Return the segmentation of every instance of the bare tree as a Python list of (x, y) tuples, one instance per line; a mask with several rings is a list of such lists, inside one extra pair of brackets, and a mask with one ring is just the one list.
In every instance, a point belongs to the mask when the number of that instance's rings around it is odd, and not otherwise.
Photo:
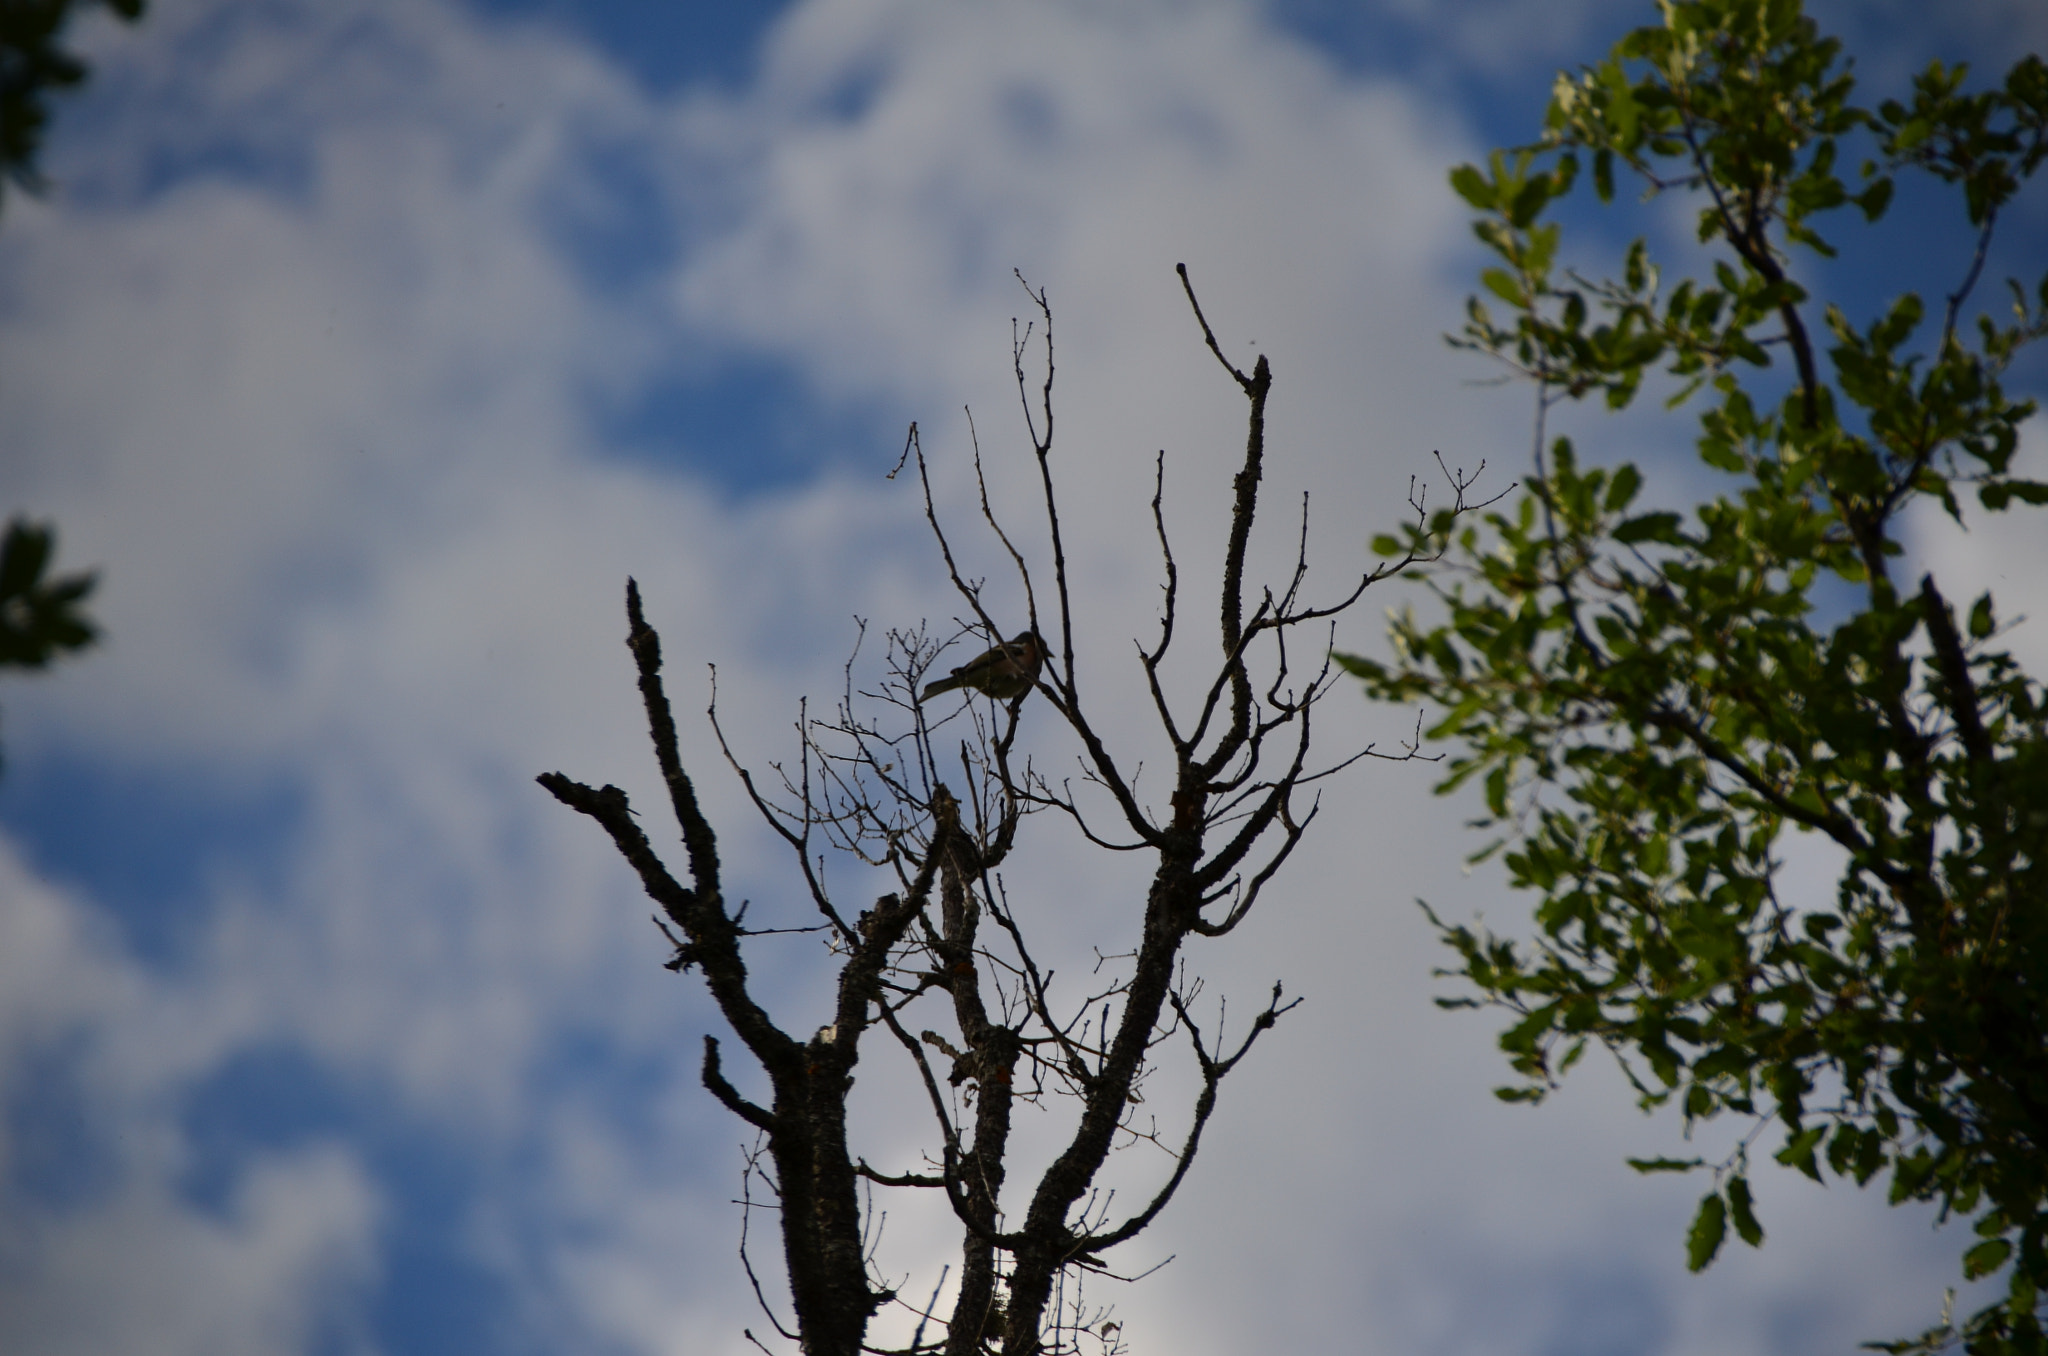
[[(1077, 666), (1069, 570), (1054, 482), (1051, 314), (1043, 291), (1029, 292), (1038, 317), (1013, 337), (1013, 364), (1042, 489), (1056, 647), (1043, 639), (1037, 579), (993, 508), (975, 451), (983, 521), (1017, 573), (1029, 627), (1007, 646), (941, 524), (915, 425), (898, 469), (915, 462), (929, 523), (970, 618), (942, 645), (921, 629), (886, 635), (887, 677), (872, 693), (857, 690), (851, 660), (833, 716), (800, 719), (801, 759), (766, 788), (717, 737), (755, 805), (788, 844), (838, 966), (833, 1020), (808, 1038), (789, 1033), (757, 1000), (743, 953), (752, 930), (724, 896), (716, 837), (680, 759), (655, 636), (628, 581), (629, 638), (657, 757), (688, 855), (688, 886), (669, 871), (632, 815), (625, 792), (545, 773), (542, 786), (604, 827), (662, 912), (675, 970), (700, 969), (727, 1023), (767, 1078), (769, 1105), (748, 1099), (722, 1073), (720, 1041), (707, 1035), (701, 1077), (712, 1094), (763, 1137), (748, 1174), (774, 1193), (795, 1324), (776, 1327), (811, 1356), (890, 1351), (957, 1356), (1122, 1349), (1120, 1326), (1081, 1301), (1078, 1284), (1160, 1216), (1192, 1164), (1223, 1079), (1293, 1005), (1276, 982), (1264, 1007), (1235, 1035), (1197, 1023), (1183, 952), (1190, 939), (1224, 937), (1247, 917), (1316, 816), (1314, 784), (1364, 757), (1416, 758), (1364, 749), (1325, 763), (1311, 762), (1310, 712), (1329, 691), (1331, 621), (1376, 582), (1430, 557), (1423, 549), (1358, 577), (1329, 605), (1306, 602), (1306, 498), (1292, 573), (1280, 589), (1249, 590), (1243, 578), (1265, 460), (1265, 415), (1273, 374), (1263, 355), (1248, 374), (1224, 357), (1181, 267), (1180, 276), (1206, 344), (1249, 403), (1220, 580), (1218, 645), (1202, 660), (1176, 650), (1180, 578), (1165, 525), (1163, 452), (1151, 505), (1165, 576), (1156, 641), (1136, 651), (1173, 764), (1163, 811), (1141, 794), (1135, 766), (1088, 711)], [(1081, 993), (1057, 985), (1011, 906), (1000, 869), (1017, 852), (1024, 818), (1048, 810), (1100, 851), (1148, 853), (1153, 865), (1136, 950), (1107, 958)], [(853, 1069), (870, 1034), (891, 1037), (912, 1063), (931, 1106), (934, 1140), (921, 1171), (878, 1172), (849, 1147), (847, 1107)], [(934, 1314), (944, 1275), (921, 1308), (876, 1274), (869, 1240), (875, 1187), (942, 1193), (964, 1234), (948, 1316)], [(1196, 1076), (1193, 1106), (1174, 1144), (1139, 1114), (1141, 1087), (1167, 1042), (1187, 1047)], [(1078, 742), (1079, 777), (1052, 781), (1015, 753), (1022, 712), (1035, 692)], [(1021, 1104), (1069, 1107), (1070, 1132), (1033, 1179), (1011, 1181), (1012, 1115)], [(1140, 1209), (1119, 1217), (1101, 1177), (1112, 1152), (1146, 1141), (1165, 1151), (1162, 1177)], [(821, 860), (830, 850), (894, 872), (896, 888), (851, 916), (827, 887)], [(1411, 485), (1410, 503), (1432, 543), (1466, 510), (1470, 478), (1448, 472), (1452, 504), (1431, 514)], [(995, 646), (933, 685), (923, 682), (948, 644), (971, 636)], [(916, 1320), (899, 1346), (868, 1346), (871, 1320), (892, 1303)], [(1169, 700), (1169, 658), (1202, 677), (1191, 706)], [(1043, 382), (1025, 373), (1042, 325)], [(969, 691), (966, 706), (926, 701), (954, 688)]]

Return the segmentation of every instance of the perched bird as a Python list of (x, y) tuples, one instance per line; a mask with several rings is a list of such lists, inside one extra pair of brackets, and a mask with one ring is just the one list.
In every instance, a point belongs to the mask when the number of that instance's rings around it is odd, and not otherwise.
[(998, 700), (1012, 700), (1030, 691), (1037, 678), (1046, 655), (1046, 644), (1035, 632), (1026, 631), (1007, 643), (992, 648), (965, 664), (953, 669), (948, 677), (928, 684), (920, 700), (928, 700), (943, 692), (965, 688), (982, 692)]

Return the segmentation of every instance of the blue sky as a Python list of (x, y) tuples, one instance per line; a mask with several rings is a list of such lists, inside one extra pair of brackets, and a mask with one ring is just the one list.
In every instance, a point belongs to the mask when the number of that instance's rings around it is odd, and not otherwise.
[[(889, 627), (956, 612), (908, 487), (884, 479), (913, 418), (937, 460), (942, 509), (972, 514), (964, 405), (973, 407), (998, 496), (1020, 483), (1009, 349), (1018, 268), (1050, 290), (1060, 331), (1062, 463), (1087, 637), (1104, 656), (1150, 625), (1156, 593), (1143, 515), (1159, 447), (1191, 575), (1220, 517), (1236, 412), (1185, 316), (1171, 266), (1185, 259), (1232, 354), (1273, 356), (1273, 503), (1311, 491), (1319, 578), (1341, 580), (1440, 447), (1458, 464), (1520, 465), (1528, 404), (1442, 345), (1478, 264), (1445, 169), (1532, 129), (1553, 71), (1599, 53), (1649, 5), (1195, 0), (1006, 4), (828, 0), (752, 6), (534, 0), (166, 0), (136, 29), (89, 25), (95, 80), (60, 111), (47, 202), (9, 200), (0, 233), (0, 506), (55, 518), (66, 563), (99, 566), (106, 644), (55, 675), (0, 688), (0, 1348), (48, 1353), (738, 1353), (761, 1323), (734, 1254), (741, 1133), (695, 1079), (708, 1011), (691, 978), (668, 975), (646, 905), (596, 834), (532, 786), (550, 768), (656, 799), (622, 648), (621, 583), (636, 574), (665, 635), (679, 711), (701, 711), (707, 662), (737, 747), (759, 764), (784, 755), (798, 697), (833, 689), (860, 616)], [(1435, 947), (1412, 900), (1509, 919), (1517, 906), (1485, 873), (1462, 875), (1461, 807), (1423, 795), (1427, 770), (1380, 766), (1330, 789), (1324, 823), (1258, 925), (1201, 960), (1219, 989), (1259, 994), (1277, 977), (1310, 1000), (1233, 1080), (1189, 1188), (1126, 1266), (1174, 1265), (1113, 1295), (1138, 1352), (1344, 1351), (1572, 1356), (1840, 1351), (1932, 1322), (1958, 1246), (1921, 1215), (1777, 1176), (1760, 1183), (1769, 1244), (1687, 1277), (1680, 1243), (1697, 1187), (1635, 1178), (1620, 1159), (1677, 1147), (1599, 1070), (1537, 1112), (1498, 1105), (1491, 1023), (1433, 1008)], [(2048, 39), (2037, 5), (1977, 0), (1931, 21), (1892, 2), (1829, 6), (1879, 85), (1940, 52), (1997, 67)], [(1133, 890), (1127, 873), (1048, 850), (1011, 882), (1078, 957)], [(793, 881), (696, 720), (683, 731), (740, 893), (788, 909)], [(1920, 543), (1926, 558), (2041, 614), (2042, 534), (2014, 525)], [(1956, 234), (1908, 213), (1885, 255), (1842, 264), (1839, 284), (1872, 306)], [(914, 1161), (919, 1125), (880, 1068), (864, 1103), (874, 1161)], [(891, 1216), (887, 1265), (929, 1278), (953, 1230), (906, 1207)], [(1653, 420), (1570, 429), (1688, 480), (1684, 454)], [(2038, 191), (2014, 213), (1992, 271), (2040, 271), (2048, 220)], [(755, 967), (800, 1015), (816, 947), (790, 939)], [(1398, 740), (1413, 716), (1332, 702), (1331, 741)], [(1591, 257), (1672, 219), (1585, 222)], [(1128, 672), (1103, 659), (1103, 700), (1140, 709)], [(1347, 647), (1375, 645), (1377, 603), (1339, 633)]]

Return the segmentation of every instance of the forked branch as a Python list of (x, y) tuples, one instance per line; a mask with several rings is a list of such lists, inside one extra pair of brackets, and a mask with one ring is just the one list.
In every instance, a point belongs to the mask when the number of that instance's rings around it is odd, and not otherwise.
[[(760, 1068), (771, 1094), (765, 1106), (725, 1076), (718, 1040), (706, 1037), (701, 1079), (715, 1099), (764, 1135), (748, 1173), (773, 1186), (797, 1331), (807, 1356), (889, 1351), (911, 1356), (1072, 1353), (1084, 1325), (1113, 1354), (1122, 1329), (1080, 1301), (1081, 1275), (1108, 1276), (1101, 1256), (1154, 1224), (1187, 1177), (1225, 1077), (1287, 1010), (1279, 985), (1234, 1049), (1212, 1048), (1189, 1010), (1188, 939), (1229, 934), (1261, 899), (1318, 814), (1310, 785), (1373, 753), (1370, 747), (1311, 765), (1311, 709), (1331, 689), (1331, 663), (1302, 664), (1300, 627), (1342, 614), (1374, 583), (1430, 557), (1421, 549), (1355, 579), (1333, 605), (1310, 606), (1306, 498), (1292, 572), (1248, 597), (1245, 573), (1266, 463), (1265, 422), (1273, 369), (1262, 355), (1247, 374), (1224, 357), (1183, 266), (1178, 272), (1203, 340), (1248, 400), (1217, 597), (1217, 648), (1205, 657), (1176, 655), (1181, 579), (1166, 525), (1166, 453), (1158, 454), (1151, 508), (1164, 566), (1158, 640), (1133, 655), (1173, 756), (1163, 805), (1140, 794), (1137, 767), (1115, 748), (1126, 729), (1085, 700), (1055, 469), (1051, 310), (1044, 290), (1023, 283), (1037, 314), (1013, 332), (1013, 367), (1046, 514), (1043, 543), (1023, 543), (1002, 524), (969, 420), (981, 524), (1014, 577), (1028, 629), (1017, 638), (998, 622), (999, 601), (945, 527), (917, 426), (911, 425), (898, 470), (915, 460), (926, 519), (965, 614), (951, 641), (914, 629), (886, 630), (884, 674), (863, 690), (851, 659), (832, 715), (798, 717), (799, 759), (762, 786), (709, 713), (720, 745), (755, 807), (797, 859), (808, 926), (744, 926), (723, 899), (717, 840), (679, 758), (656, 635), (629, 580), (626, 633), (659, 766), (688, 857), (688, 884), (671, 874), (635, 820), (625, 792), (546, 773), (540, 784), (603, 827), (657, 906), (676, 970), (700, 969), (724, 1020)], [(1034, 857), (1074, 846), (1021, 828), (1027, 816), (1052, 808), (1091, 846), (1152, 854), (1151, 882), (1116, 930), (1140, 937), (1132, 951), (1096, 957), (1079, 987), (1051, 962), (1073, 939), (1024, 927), (1001, 872), (1023, 862), (1024, 891), (1035, 885)], [(893, 1037), (934, 1116), (932, 1146), (907, 1170), (879, 1171), (849, 1146), (848, 1095), (865, 1033), (878, 1024)], [(905, 1302), (873, 1269), (875, 1219), (858, 1194), (879, 1188), (947, 1202), (962, 1235), (951, 1309)], [(742, 948), (752, 937), (819, 931), (835, 957), (832, 1021), (806, 1040), (788, 1033), (755, 998)], [(1145, 1081), (1185, 1033), (1200, 1085), (1175, 1139), (1142, 1109)], [(1137, 1213), (1113, 1222), (1099, 1176), (1113, 1151), (1154, 1145), (1171, 1164)], [(1020, 1166), (1010, 1127), (1019, 1104), (1070, 1111), (1066, 1136), (1042, 1163)], [(859, 910), (833, 900), (824, 863), (833, 854), (893, 872), (898, 887)], [(1049, 782), (1032, 759), (1074, 757), (1082, 791), (1106, 794), (1131, 837), (1120, 841), (1091, 827), (1071, 777)], [(988, 651), (935, 684), (925, 680), (955, 640)], [(1058, 610), (1056, 647), (1042, 635), (1036, 588), (1048, 573)], [(1466, 477), (1448, 474), (1454, 502), (1417, 526), (1443, 526), (1468, 510)], [(902, 1316), (894, 1347), (870, 1342), (883, 1311)], [(1035, 335), (1042, 339), (1043, 379), (1026, 373)], [(1174, 710), (1173, 691), (1200, 694), (1191, 712)]]

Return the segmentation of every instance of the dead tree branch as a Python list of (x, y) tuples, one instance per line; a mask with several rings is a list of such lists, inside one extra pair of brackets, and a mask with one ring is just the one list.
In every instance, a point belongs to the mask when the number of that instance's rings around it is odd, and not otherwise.
[[(914, 460), (926, 519), (965, 614), (956, 633), (935, 639), (922, 627), (884, 632), (884, 677), (863, 691), (851, 658), (830, 716), (798, 715), (798, 761), (757, 780), (710, 709), (713, 731), (753, 805), (790, 850), (837, 967), (831, 1022), (806, 1040), (786, 1032), (756, 999), (742, 951), (747, 938), (803, 928), (745, 928), (723, 897), (717, 839), (682, 764), (661, 673), (660, 643), (629, 580), (627, 637), (658, 763), (687, 856), (687, 884), (672, 875), (639, 827), (623, 791), (544, 774), (541, 785), (604, 829), (658, 908), (675, 970), (699, 969), (724, 1021), (767, 1079), (765, 1107), (724, 1076), (718, 1039), (706, 1036), (701, 1081), (720, 1103), (759, 1131), (766, 1146), (747, 1165), (774, 1189), (798, 1340), (807, 1356), (889, 1351), (912, 1356), (1020, 1356), (1122, 1348), (1122, 1326), (1081, 1299), (1083, 1276), (1109, 1277), (1102, 1256), (1157, 1222), (1190, 1171), (1226, 1077), (1288, 1010), (1280, 985), (1234, 1046), (1208, 1037), (1190, 1012), (1189, 940), (1230, 934), (1261, 900), (1319, 813), (1312, 786), (1365, 757), (1417, 758), (1362, 749), (1311, 763), (1312, 708), (1332, 689), (1331, 664), (1301, 665), (1305, 644), (1329, 654), (1329, 620), (1355, 604), (1369, 586), (1431, 556), (1412, 554), (1355, 578), (1332, 604), (1310, 605), (1307, 497), (1285, 583), (1248, 593), (1245, 577), (1266, 466), (1266, 414), (1274, 374), (1262, 355), (1247, 374), (1225, 357), (1183, 266), (1177, 271), (1204, 342), (1247, 400), (1218, 587), (1215, 650), (1179, 656), (1181, 574), (1166, 525), (1166, 452), (1159, 453), (1150, 507), (1164, 572), (1157, 641), (1134, 656), (1172, 758), (1164, 805), (1149, 799), (1115, 745), (1126, 730), (1085, 701), (1055, 465), (1051, 305), (1019, 275), (1036, 314), (1013, 330), (1012, 363), (1046, 518), (1043, 543), (1023, 542), (1001, 523), (969, 419), (979, 516), (1014, 581), (1027, 629), (1007, 641), (999, 601), (947, 531), (917, 426), (911, 425), (898, 471)], [(1063, 981), (1011, 906), (1003, 870), (1016, 854), (1072, 851), (1021, 825), (1043, 809), (1076, 826), (1083, 844), (1152, 857), (1131, 949), (1095, 958), (1093, 976)], [(935, 1136), (920, 1167), (881, 1172), (849, 1148), (848, 1093), (866, 1032), (879, 1025), (895, 1040), (931, 1108)], [(963, 1238), (948, 1310), (944, 1274), (923, 1307), (904, 1301), (873, 1271), (876, 1236), (859, 1194), (879, 1187), (949, 1204)], [(1136, 1212), (1113, 1222), (1101, 1173), (1115, 1151), (1149, 1144), (1172, 1163)], [(1143, 1108), (1146, 1083), (1162, 1059), (1191, 1057), (1199, 1088), (1174, 1139)], [(1012, 1129), (1019, 1105), (1070, 1109), (1067, 1136), (1045, 1163), (1019, 1166)], [(835, 902), (822, 863), (832, 853), (894, 873), (896, 887), (859, 911)], [(1043, 777), (1032, 760), (1068, 736), (1080, 783)], [(986, 652), (934, 684), (926, 681), (955, 641)], [(1049, 573), (1057, 644), (1044, 640), (1034, 569)], [(1467, 477), (1449, 474), (1453, 503), (1428, 522), (1446, 525), (1470, 508)], [(902, 1319), (895, 1348), (868, 1344), (883, 1307)], [(1080, 798), (1102, 794), (1118, 834), (1099, 832)], [(1046, 715), (1019, 751), (1027, 706)], [(1178, 710), (1172, 692), (1198, 694)]]

